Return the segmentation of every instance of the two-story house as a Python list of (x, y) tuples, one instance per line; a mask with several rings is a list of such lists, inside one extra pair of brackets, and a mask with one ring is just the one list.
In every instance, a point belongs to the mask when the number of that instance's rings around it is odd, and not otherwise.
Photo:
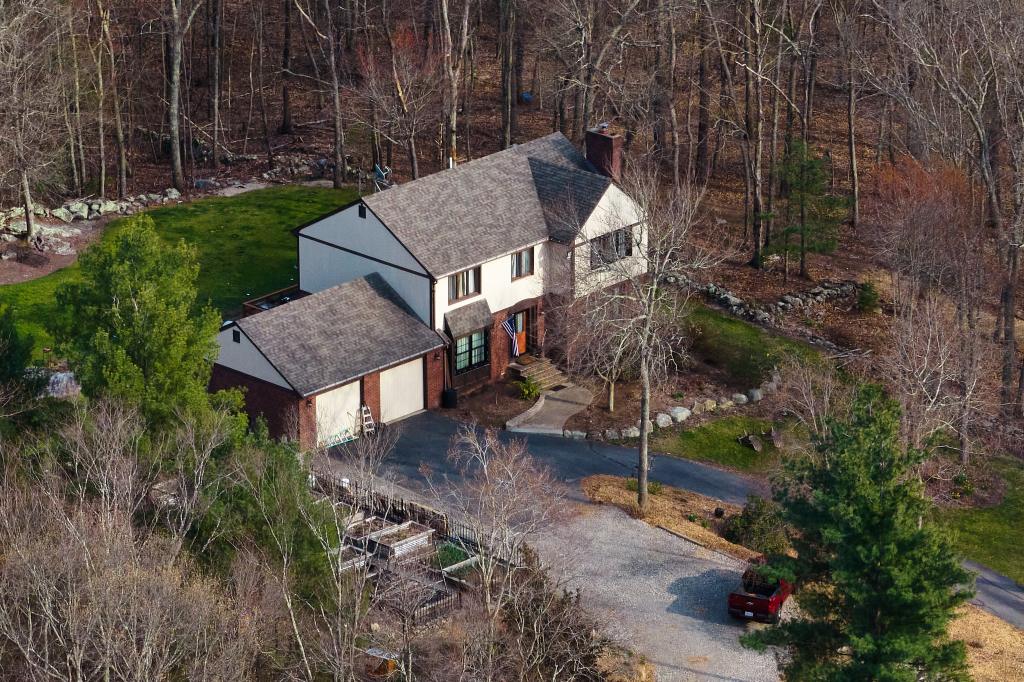
[(558, 132), (361, 199), (297, 229), (299, 274), (298, 290), (287, 302), (224, 327), (212, 387), (245, 386), (250, 414), (264, 414), (274, 435), (295, 435), (305, 444), (337, 442), (357, 434), (366, 410), (375, 422), (391, 422), (438, 405), (446, 388), (465, 391), (501, 378), (514, 356), (543, 349), (545, 303), (553, 295), (580, 295), (583, 276), (605, 267), (610, 260), (630, 259), (643, 270), (645, 238), (637, 207), (616, 184), (621, 168), (621, 138), (601, 130), (588, 132), (586, 157)]

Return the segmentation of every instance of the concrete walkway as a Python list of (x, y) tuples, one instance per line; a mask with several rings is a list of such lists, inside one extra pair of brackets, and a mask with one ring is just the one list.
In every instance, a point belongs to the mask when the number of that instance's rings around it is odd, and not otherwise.
[(593, 400), (593, 394), (587, 389), (573, 384), (560, 389), (544, 392), (535, 404), (525, 412), (509, 421), (506, 428), (511, 432), (561, 436), (569, 418), (587, 408)]

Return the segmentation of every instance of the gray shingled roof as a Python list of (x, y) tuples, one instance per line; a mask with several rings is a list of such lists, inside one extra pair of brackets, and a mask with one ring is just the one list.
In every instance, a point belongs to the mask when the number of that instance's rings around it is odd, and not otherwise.
[[(437, 277), (475, 265), (498, 256), (549, 238), (564, 240), (569, 222), (584, 222), (610, 184), (560, 132), (549, 135), (363, 198), (364, 202), (388, 227), (430, 273)], [(564, 219), (567, 212), (572, 215), (572, 221)]]
[(420, 321), (391, 287), (376, 273), (345, 283), (239, 320), (237, 324), (296, 391), (305, 397), (342, 384), (382, 368), (420, 356), (444, 345), (441, 337)]
[(484, 327), (489, 327), (492, 321), (492, 313), (486, 300), (481, 299), (446, 312), (444, 317), (449, 330), (454, 338), (467, 335)]

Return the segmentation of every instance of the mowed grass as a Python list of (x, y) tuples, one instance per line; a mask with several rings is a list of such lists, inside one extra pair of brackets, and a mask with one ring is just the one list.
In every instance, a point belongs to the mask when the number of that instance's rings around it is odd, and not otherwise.
[(992, 463), (1006, 480), (1006, 492), (1003, 501), (998, 505), (990, 508), (942, 509), (936, 512), (937, 522), (948, 531), (958, 551), (968, 558), (1006, 575), (1024, 585), (1024, 463), (1010, 459), (1002, 459)]
[[(148, 211), (161, 235), (172, 242), (181, 239), (196, 246), (200, 264), (198, 287), (200, 300), (208, 301), (226, 317), (235, 316), (244, 300), (297, 283), (296, 239), (291, 233), (292, 229), (356, 199), (358, 195), (356, 189), (334, 189), (295, 185), (268, 188), (228, 197), (210, 197), (185, 204), (161, 207)], [(20, 330), (35, 336), (38, 356), (41, 348), (53, 344), (45, 326), (56, 312), (55, 293), (59, 286), (78, 277), (78, 268), (76, 264), (41, 278), (20, 284), (0, 286), (0, 305), (14, 308)], [(108, 226), (101, 239), (111, 239), (126, 219), (119, 219)]]
[(733, 384), (744, 389), (756, 386), (768, 377), (771, 369), (785, 357), (792, 354), (807, 359), (820, 358), (820, 352), (804, 343), (771, 333), (760, 327), (702, 305), (695, 305), (690, 310), (686, 321), (693, 339), (692, 351), (696, 357), (709, 365), (722, 370)]
[[(774, 446), (770, 437), (760, 435), (771, 430), (773, 422), (766, 420), (735, 414), (714, 419), (698, 427), (680, 432), (666, 432), (655, 436), (652, 448), (657, 451), (688, 459), (708, 462), (747, 472), (765, 472), (779, 461), (779, 451)], [(764, 447), (760, 453), (740, 443), (738, 439), (746, 434), (753, 434), (760, 438)]]

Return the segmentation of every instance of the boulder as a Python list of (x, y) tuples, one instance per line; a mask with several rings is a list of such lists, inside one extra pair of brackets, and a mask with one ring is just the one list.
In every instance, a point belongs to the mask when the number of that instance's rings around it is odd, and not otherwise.
[(736, 393), (732, 395), (731, 400), (737, 405), (744, 405), (749, 401), (746, 395), (742, 393)]
[(89, 207), (86, 203), (78, 201), (71, 204), (66, 207), (73, 217), (75, 219), (84, 220), (88, 218), (89, 212)]
[(173, 188), (169, 188), (165, 190), (164, 195), (168, 200), (176, 200), (181, 197), (181, 193), (177, 189)]
[(702, 404), (702, 412), (713, 412), (717, 410), (718, 404), (715, 400), (711, 399), (705, 399)]
[(754, 450), (755, 452), (760, 453), (763, 451), (763, 444), (760, 438), (753, 434), (746, 434), (738, 438), (739, 443)]
[(563, 431), (563, 437), (572, 439), (577, 440), (582, 440), (586, 438), (586, 432), (582, 431), (574, 430), (569, 430), (567, 429)]
[(16, 259), (17, 255), (15, 251), (5, 251), (0, 254), (0, 261), (4, 261)]
[(718, 409), (723, 410), (730, 409), (734, 406), (734, 402), (728, 398), (722, 397), (718, 403)]
[[(647, 432), (652, 433), (655, 427), (653, 421), (648, 420), (647, 425)], [(636, 423), (638, 431), (640, 427), (641, 422), (639, 419)]]
[(120, 208), (119, 204), (117, 202), (110, 200), (103, 200), (98, 204), (97, 210), (100, 215), (105, 215), (118, 212)]
[(51, 215), (65, 223), (70, 223), (74, 220), (74, 216), (72, 214), (66, 207), (61, 207), (53, 210)]
[(15, 220), (12, 220), (7, 226), (7, 230), (14, 235), (25, 235), (28, 231), (28, 227), (26, 222), (22, 219)]
[(627, 439), (638, 438), (640, 437), (640, 429), (636, 427), (628, 427), (623, 429), (621, 433), (622, 437)]
[(684, 407), (672, 407), (669, 412), (672, 418), (677, 423), (685, 422), (691, 415), (691, 410)]
[(747, 396), (750, 402), (755, 403), (761, 401), (763, 397), (762, 391), (758, 388), (752, 388), (747, 392)]
[(669, 414), (663, 413), (658, 413), (655, 418), (655, 422), (658, 428), (667, 428), (673, 424), (673, 418)]
[[(604, 431), (604, 438), (609, 441), (616, 440), (620, 439), (621, 436), (619, 430), (610, 428)], [(639, 431), (636, 435), (639, 436)]]
[(217, 180), (206, 178), (195, 179), (194, 184), (195, 188), (201, 190), (210, 190), (215, 189), (220, 186)]

